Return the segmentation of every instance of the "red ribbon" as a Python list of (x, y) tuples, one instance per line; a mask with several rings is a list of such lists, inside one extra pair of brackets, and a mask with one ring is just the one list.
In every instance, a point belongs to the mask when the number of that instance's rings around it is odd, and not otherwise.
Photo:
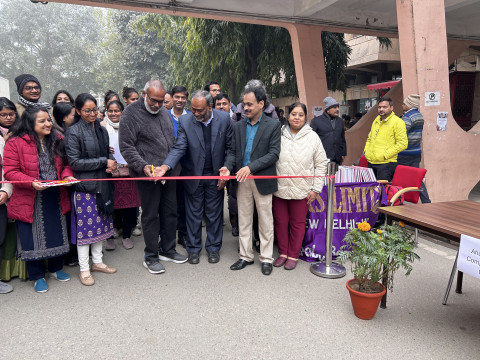
[[(236, 176), (168, 176), (166, 177), (151, 177), (129, 178), (114, 178), (92, 179), (80, 179), (70, 182), (76, 182), (78, 181), (82, 182), (95, 181), (130, 181), (134, 180), (145, 181), (152, 181), (175, 180), (231, 180), (236, 179)], [(336, 176), (268, 176), (252, 175), (247, 177), (249, 179), (269, 179), (292, 178), (333, 178)], [(0, 181), (0, 184), (9, 183), (15, 184), (22, 183), (30, 183), (35, 181), (30, 181), (25, 180), (23, 181)], [(34, 180), (37, 182), (60, 182), (66, 184), (71, 181), (59, 180)]]

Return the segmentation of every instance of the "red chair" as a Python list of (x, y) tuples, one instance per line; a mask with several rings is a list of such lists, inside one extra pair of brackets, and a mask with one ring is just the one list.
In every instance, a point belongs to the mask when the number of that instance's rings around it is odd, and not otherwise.
[(362, 167), (367, 168), (368, 166), (368, 162), (365, 156), (366, 155), (362, 155), (360, 158), (358, 165), (360, 167)]
[(391, 198), (392, 207), (395, 200), (399, 198), (403, 193), (405, 201), (416, 204), (418, 202), (421, 189), (421, 186), (427, 170), (425, 169), (401, 165), (397, 165), (391, 184), (394, 186), (402, 187), (403, 189), (399, 191)]

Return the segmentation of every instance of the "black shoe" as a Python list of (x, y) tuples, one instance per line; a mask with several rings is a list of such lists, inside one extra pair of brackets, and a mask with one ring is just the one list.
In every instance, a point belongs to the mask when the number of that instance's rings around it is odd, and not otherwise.
[(261, 268), (262, 274), (266, 275), (270, 275), (273, 269), (273, 265), (270, 263), (262, 262), (262, 264)]
[(236, 236), (235, 237), (239, 236), (239, 231), (238, 227), (232, 227), (232, 236)]
[(231, 270), (240, 270), (244, 268), (248, 265), (250, 265), (254, 264), (254, 261), (249, 261), (251, 262), (241, 259), (240, 259), (237, 261), (232, 265), (230, 267)]
[(219, 252), (212, 252), (208, 253), (208, 262), (211, 263), (218, 263), (220, 261), (220, 257)]
[(189, 253), (188, 256), (188, 262), (191, 264), (199, 264), (199, 254), (197, 253)]
[(178, 237), (177, 243), (183, 247), (186, 248), (186, 236), (184, 235), (179, 234)]

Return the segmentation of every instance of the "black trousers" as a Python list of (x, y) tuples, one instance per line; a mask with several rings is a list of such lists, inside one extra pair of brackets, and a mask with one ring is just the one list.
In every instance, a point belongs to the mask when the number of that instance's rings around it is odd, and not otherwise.
[(382, 164), (374, 164), (368, 163), (368, 168), (372, 168), (377, 180), (383, 180), (392, 181), (393, 177), (397, 164), (396, 162), (388, 162), (390, 163)]
[(8, 220), (7, 217), (7, 209), (5, 204), (1, 204), (3, 205), (0, 205), (0, 264), (1, 264), (3, 257), (3, 245), (5, 240), (7, 227)]
[[(26, 266), (29, 278), (29, 280), (34, 281), (38, 280), (45, 277), (45, 259), (40, 260), (26, 261)], [(48, 264), (48, 272), (55, 273), (63, 268), (63, 256), (57, 256), (59, 257), (48, 258), (47, 262)]]
[[(145, 259), (153, 261), (158, 261), (158, 254), (167, 255), (175, 253), (176, 228), (177, 224), (176, 191), (176, 186), (175, 181), (167, 180), (163, 186), (160, 181), (137, 181), (137, 185), (141, 199), (142, 213), (141, 219), (145, 244)], [(159, 243), (159, 233), (161, 238)]]
[(117, 229), (122, 229), (123, 231), (122, 235), (124, 239), (130, 238), (133, 229), (136, 225), (137, 221), (137, 207), (131, 207), (133, 208), (115, 209), (114, 212), (114, 227)]
[(176, 185), (177, 207), (177, 226), (179, 238), (181, 235), (185, 236), (187, 235), (186, 214), (185, 203), (184, 188), (183, 181), (179, 180), (181, 181), (176, 181)]

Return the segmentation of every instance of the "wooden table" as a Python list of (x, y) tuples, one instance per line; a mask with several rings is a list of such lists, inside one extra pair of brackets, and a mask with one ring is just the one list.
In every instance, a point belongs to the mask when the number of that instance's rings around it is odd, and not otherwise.
[[(402, 220), (407, 224), (419, 229), (442, 236), (443, 237), (459, 241), (462, 234), (468, 235), (476, 238), (480, 238), (480, 203), (468, 200), (460, 201), (444, 202), (424, 204), (417, 204), (389, 207), (381, 207), (377, 209), (381, 212), (387, 215), (387, 223), (391, 223), (394, 220)], [(450, 290), (455, 274), (457, 258), (453, 266), (448, 286), (444, 298), (443, 304), (446, 304)], [(459, 270), (457, 278), (457, 285), (456, 292), (461, 294), (463, 275)], [(380, 307), (386, 308), (386, 293)]]

